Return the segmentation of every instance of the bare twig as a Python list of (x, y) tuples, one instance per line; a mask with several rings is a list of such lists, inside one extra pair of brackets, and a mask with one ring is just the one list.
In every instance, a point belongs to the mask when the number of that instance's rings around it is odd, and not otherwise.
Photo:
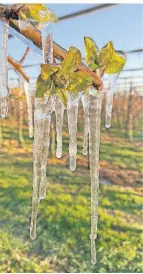
[(30, 50), (30, 49), (31, 48), (27, 47), (26, 51), (23, 56), (19, 62), (21, 64), (21, 66), (27, 57)]
[(29, 82), (29, 78), (22, 69), (21, 65), (14, 60), (13, 61), (12, 57), (8, 56), (8, 62), (11, 64), (15, 71), (16, 69), (24, 78), (27, 82)]

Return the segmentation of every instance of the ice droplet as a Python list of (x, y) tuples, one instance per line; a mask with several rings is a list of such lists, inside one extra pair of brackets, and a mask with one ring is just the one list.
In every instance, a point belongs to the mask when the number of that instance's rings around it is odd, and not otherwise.
[(7, 56), (7, 49), (8, 31), (8, 23), (0, 21), (0, 114), (1, 118), (5, 118), (7, 116), (8, 110), (8, 73)]

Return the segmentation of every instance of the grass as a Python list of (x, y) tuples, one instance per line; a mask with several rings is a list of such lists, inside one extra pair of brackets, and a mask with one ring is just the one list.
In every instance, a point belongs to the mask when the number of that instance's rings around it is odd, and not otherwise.
[[(39, 210), (37, 229), (37, 237), (35, 241), (29, 240), (29, 232), (31, 209), (32, 187), (32, 143), (27, 136), (27, 127), (24, 134), (25, 144), (25, 149), (16, 149), (17, 143), (13, 141), (13, 145), (8, 145), (8, 137), (10, 137), (10, 127), (7, 121), (3, 132), (4, 142), (4, 146), (1, 150), (0, 163), (0, 252), (0, 271), (6, 273), (33, 272), (38, 273), (47, 272), (82, 273), (86, 272), (90, 273), (101, 272), (109, 273), (113, 272), (120, 273), (136, 272), (139, 273), (143, 271), (142, 258), (142, 234), (141, 211), (142, 207), (141, 186), (141, 173), (143, 154), (140, 148), (129, 143), (118, 135), (118, 131), (113, 130), (108, 137), (104, 131), (102, 136), (100, 169), (101, 179), (104, 177), (113, 183), (108, 185), (104, 184), (100, 184), (99, 214), (97, 248), (97, 262), (96, 266), (92, 266), (90, 262), (90, 242), (89, 238), (90, 232), (90, 183), (87, 159), (81, 155), (82, 141), (80, 135), (78, 144), (79, 150), (77, 170), (72, 173), (68, 168), (67, 146), (68, 140), (66, 135), (64, 139), (64, 155), (61, 161), (52, 157), (48, 160), (47, 177), (47, 199), (41, 202)], [(16, 129), (13, 127), (13, 136), (17, 137)]]

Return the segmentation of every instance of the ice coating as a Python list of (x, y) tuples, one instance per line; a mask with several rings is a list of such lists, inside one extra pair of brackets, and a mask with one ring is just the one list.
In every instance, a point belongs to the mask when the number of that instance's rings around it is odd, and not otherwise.
[(79, 93), (75, 92), (76, 93), (68, 93), (68, 101), (67, 112), (68, 120), (69, 138), (69, 160), (70, 170), (73, 171), (76, 169), (76, 163), (77, 145), (77, 128), (78, 110), (78, 103), (81, 95)]
[(97, 232), (98, 212), (98, 202), (99, 182), (99, 157), (100, 137), (100, 122), (102, 98), (102, 94), (101, 92), (99, 93), (95, 91), (92, 90), (89, 97), (89, 144), (90, 164), (90, 168), (91, 188), (91, 233), (90, 237), (91, 241), (91, 261), (93, 265), (96, 264), (96, 253), (95, 240), (97, 236)]
[(64, 109), (65, 109), (64, 105), (61, 101), (59, 97), (60, 96), (56, 96), (55, 101), (55, 107), (56, 123), (56, 130), (57, 138), (56, 136), (57, 142), (56, 157), (59, 158), (63, 157), (62, 156), (62, 135), (63, 121)]
[(81, 96), (84, 112), (84, 129), (83, 144), (83, 155), (87, 155), (88, 153), (88, 143), (89, 127), (89, 93), (85, 93), (87, 94), (82, 95), (82, 98)]
[[(32, 40), (31, 40), (27, 38), (19, 32), (17, 31), (13, 28), (9, 26), (9, 33), (20, 40), (24, 43), (25, 43), (26, 46), (30, 48), (33, 52), (35, 52), (40, 55), (42, 56), (42, 50), (33, 43)], [(31, 24), (30, 26), (32, 28), (33, 28)]]
[(7, 55), (7, 49), (8, 31), (8, 24), (9, 23), (0, 21), (0, 114), (1, 118), (5, 118), (7, 116), (8, 110), (8, 72)]
[(106, 128), (110, 128), (111, 124), (112, 113), (113, 101), (113, 96), (115, 91), (118, 75), (119, 74), (111, 74), (109, 77), (109, 86), (108, 91), (106, 97), (106, 115), (105, 126)]
[(21, 30), (25, 29), (28, 23), (30, 23), (29, 20), (20, 20), (22, 19), (18, 20), (18, 22), (20, 30)]
[(43, 63), (53, 63), (53, 23), (50, 23), (46, 24), (41, 24), (41, 28), (42, 44), (43, 61)]

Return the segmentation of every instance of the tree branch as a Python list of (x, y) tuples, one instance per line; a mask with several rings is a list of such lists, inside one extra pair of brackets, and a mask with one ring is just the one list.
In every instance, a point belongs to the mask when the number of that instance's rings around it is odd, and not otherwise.
[(16, 69), (24, 78), (27, 82), (29, 82), (29, 78), (22, 69), (21, 65), (14, 60), (13, 61), (12, 57), (8, 56), (8, 62), (11, 64), (15, 71)]
[[(20, 33), (28, 39), (32, 41), (34, 45), (40, 48), (42, 48), (42, 45), (41, 32), (33, 27), (29, 25), (28, 25), (23, 29), (21, 30), (19, 27), (18, 21), (16, 20), (10, 20), (9, 23), (10, 26), (18, 32)], [(102, 90), (103, 86), (103, 84), (100, 78), (97, 74), (96, 72), (93, 72), (87, 68), (87, 67), (82, 61), (81, 63), (78, 67), (78, 70), (81, 71), (85, 72), (91, 76), (93, 80), (92, 85), (96, 88), (100, 90)], [(53, 50), (55, 58), (61, 60), (65, 59), (67, 52), (67, 51), (55, 42), (53, 44)], [(17, 12), (20, 8), (20, 5), (18, 4), (10, 6), (6, 5), (0, 5), (0, 20), (5, 20), (4, 15), (4, 11), (7, 7), (8, 8)]]
[(30, 48), (28, 46), (23, 56), (19, 62), (20, 64), (24, 64), (23, 63), (27, 57), (30, 50)]
[[(41, 48), (42, 48), (42, 45), (41, 32), (33, 27), (29, 25), (27, 25), (24, 29), (20, 30), (18, 23), (16, 20), (10, 20), (9, 25), (18, 32), (20, 33), (29, 40), (31, 40), (36, 47)], [(81, 63), (78, 67), (78, 70), (81, 71), (85, 72), (91, 76), (92, 76), (93, 80), (93, 83), (92, 83), (95, 88), (102, 90), (103, 86), (103, 84), (96, 72), (93, 72), (87, 68), (87, 67), (82, 61)], [(53, 50), (55, 58), (61, 60), (65, 59), (67, 52), (67, 51), (55, 42), (53, 44)]]

